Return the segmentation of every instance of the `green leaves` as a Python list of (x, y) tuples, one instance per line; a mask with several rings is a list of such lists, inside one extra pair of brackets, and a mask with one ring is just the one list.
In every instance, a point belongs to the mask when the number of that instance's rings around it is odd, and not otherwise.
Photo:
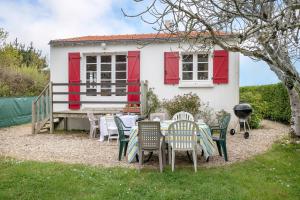
[(201, 105), (201, 102), (199, 97), (197, 94), (189, 93), (188, 94), (180, 95), (175, 96), (173, 99), (169, 100), (164, 100), (162, 104), (162, 105), (167, 111), (169, 115), (169, 116), (173, 116), (176, 113), (182, 111), (188, 112), (195, 116), (199, 113), (199, 109)]
[(254, 128), (258, 128), (259, 124), (262, 119), (270, 119), (275, 121), (279, 121), (285, 123), (290, 123), (291, 113), (289, 99), (286, 89), (281, 83), (276, 84), (259, 86), (241, 87), (240, 90), (240, 102), (250, 103), (254, 110), (252, 116), (251, 114), (250, 126)]

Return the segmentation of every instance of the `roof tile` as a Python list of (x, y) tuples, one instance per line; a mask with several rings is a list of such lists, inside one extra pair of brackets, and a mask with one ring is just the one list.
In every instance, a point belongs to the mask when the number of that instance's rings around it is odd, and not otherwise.
[[(95, 41), (107, 41), (132, 40), (136, 40), (155, 39), (162, 39), (175, 38), (179, 36), (178, 34), (158, 33), (149, 33), (147, 34), (132, 34), (116, 35), (112, 35), (92, 36), (86, 36), (70, 38), (62, 39), (58, 39), (50, 41), (50, 43), (70, 42), (76, 42)], [(196, 32), (189, 33), (192, 37), (200, 34), (201, 35), (208, 35), (207, 31), (202, 33)], [(226, 33), (220, 32), (219, 31), (218, 35), (227, 35)]]

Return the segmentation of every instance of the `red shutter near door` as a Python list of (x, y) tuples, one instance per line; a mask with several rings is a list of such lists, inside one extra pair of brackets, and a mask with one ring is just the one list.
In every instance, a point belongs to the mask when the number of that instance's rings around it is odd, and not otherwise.
[(228, 82), (228, 68), (229, 62), (228, 51), (222, 50), (216, 50), (214, 51), (213, 66), (213, 83), (218, 84), (227, 84)]
[[(70, 53), (68, 54), (69, 60), (69, 83), (80, 83), (80, 53)], [(80, 109), (80, 94), (69, 94), (69, 101), (75, 102), (79, 102), (77, 103), (69, 103), (69, 109)], [(80, 85), (69, 85), (69, 92), (80, 92)]]
[(167, 84), (178, 84), (179, 82), (179, 52), (164, 52), (164, 83)]
[[(128, 51), (128, 69), (127, 82), (130, 83), (134, 82), (139, 83), (140, 81), (140, 51)], [(129, 94), (128, 93), (127, 98), (129, 102), (139, 102), (140, 100), (140, 95), (138, 94)], [(128, 85), (128, 92), (140, 92), (140, 86), (138, 85)]]

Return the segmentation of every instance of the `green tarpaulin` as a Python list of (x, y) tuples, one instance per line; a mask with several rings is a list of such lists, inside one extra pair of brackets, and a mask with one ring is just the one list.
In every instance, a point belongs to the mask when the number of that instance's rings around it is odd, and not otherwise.
[(0, 127), (4, 127), (21, 124), (30, 122), (31, 121), (32, 111), (32, 101), (37, 97), (22, 97), (18, 98), (0, 98)]

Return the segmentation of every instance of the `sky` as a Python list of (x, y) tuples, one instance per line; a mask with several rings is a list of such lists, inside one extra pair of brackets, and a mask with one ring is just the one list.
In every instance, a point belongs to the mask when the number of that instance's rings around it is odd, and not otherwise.
[[(151, 26), (143, 22), (138, 18), (127, 18), (122, 15), (121, 8), (130, 13), (135, 14), (140, 10), (142, 5), (133, 2), (133, 0), (0, 0), (0, 27), (5, 29), (9, 34), (8, 41), (12, 41), (18, 37), (18, 41), (27, 44), (32, 42), (35, 47), (42, 50), (43, 54), (49, 59), (49, 52), (50, 48), (48, 44), (50, 40), (55, 39), (91, 35), (129, 34), (134, 33), (150, 33), (154, 32)], [(241, 55), (240, 60), (240, 86), (269, 84), (279, 82), (274, 73), (270, 71), (269, 67), (263, 62), (258, 62)]]

